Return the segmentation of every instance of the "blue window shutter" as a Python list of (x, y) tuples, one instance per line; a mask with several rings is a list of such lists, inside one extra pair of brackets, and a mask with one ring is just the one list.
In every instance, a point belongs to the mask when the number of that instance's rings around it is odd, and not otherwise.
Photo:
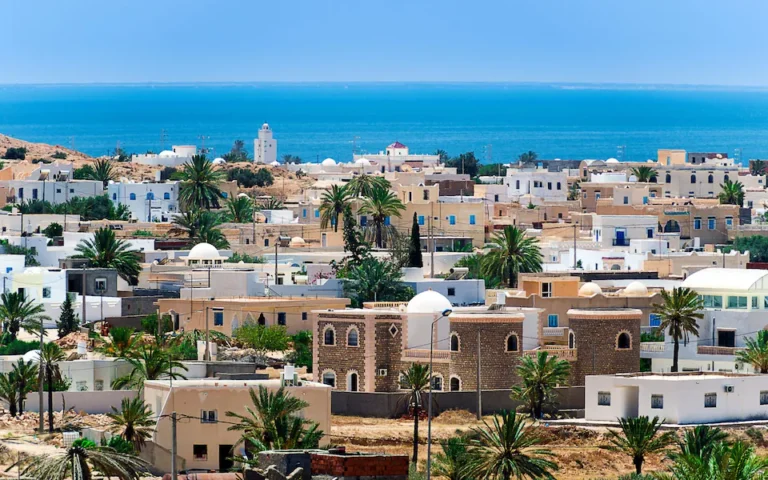
[(385, 226), (389, 226), (390, 224), (390, 217), (388, 216), (384, 218), (384, 224)]
[(423, 226), (425, 223), (425, 217), (423, 215), (419, 215), (421, 216), (418, 216), (418, 225)]
[(469, 218), (470, 222), (469, 220), (470, 225), (474, 225), (476, 224), (476, 220), (475, 215), (470, 215)]

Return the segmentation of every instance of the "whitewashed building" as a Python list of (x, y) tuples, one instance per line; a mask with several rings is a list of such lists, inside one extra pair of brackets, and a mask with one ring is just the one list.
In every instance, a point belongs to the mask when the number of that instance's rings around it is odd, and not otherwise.
[(50, 164), (40, 164), (41, 166), (22, 178), (18, 178), (11, 180), (0, 180), (0, 187), (6, 187), (8, 191), (8, 203), (15, 203), (28, 202), (32, 200), (43, 200), (55, 204), (63, 203), (75, 197), (90, 197), (103, 195), (103, 185), (102, 181), (84, 180), (75, 180), (73, 176), (74, 164), (57, 162)]
[(172, 221), (172, 216), (179, 212), (179, 183), (174, 181), (155, 183), (143, 182), (139, 183), (127, 182), (112, 183), (108, 185), (108, 191), (109, 197), (116, 206), (125, 205), (129, 208), (132, 218), (143, 222), (163, 221), (162, 222)]
[(254, 141), (254, 159), (255, 163), (270, 164), (277, 161), (277, 141), (273, 137), (273, 133), (270, 127), (267, 123), (264, 123), (259, 130), (257, 137)]
[(558, 201), (563, 202), (567, 200), (568, 192), (567, 173), (563, 171), (557, 172), (552, 172), (542, 168), (508, 168), (504, 182), (509, 200), (521, 203), (539, 205), (549, 201)]
[(600, 244), (603, 248), (624, 247), (630, 247), (630, 240), (641, 239), (654, 239), (658, 228), (658, 217), (650, 215), (602, 215), (592, 214), (592, 239)]
[(132, 155), (131, 160), (134, 163), (153, 166), (172, 167), (177, 167), (181, 166), (185, 163), (191, 161), (192, 157), (197, 154), (197, 147), (194, 145), (173, 145), (171, 150), (164, 150), (158, 154), (151, 153), (135, 155), (137, 154)]

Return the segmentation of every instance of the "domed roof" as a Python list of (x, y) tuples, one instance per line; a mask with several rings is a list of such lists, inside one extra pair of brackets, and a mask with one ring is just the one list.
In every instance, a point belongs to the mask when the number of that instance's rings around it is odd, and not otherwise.
[(46, 272), (47, 272), (47, 270), (43, 268), (39, 267), (29, 267), (24, 270), (24, 274), (42, 274)]
[(213, 246), (207, 243), (200, 243), (193, 247), (190, 251), (188, 256), (188, 260), (206, 260), (219, 259), (220, 257), (218, 250)]
[(330, 158), (325, 158), (321, 163), (322, 166), (336, 166), (336, 162), (334, 159)]
[(605, 163), (608, 164), (615, 164), (620, 162), (615, 158), (608, 158)]
[(248, 198), (249, 196), (249, 195), (245, 193), (241, 193), (236, 196), (239, 198), (243, 197)]
[(358, 165), (370, 165), (371, 163), (368, 159), (363, 157), (356, 160), (354, 163)]
[(290, 244), (293, 244), (302, 245), (306, 243), (304, 239), (300, 237), (296, 236), (298, 237), (294, 237), (290, 240)]
[(270, 128), (268, 124), (268, 123), (265, 122), (262, 126), (261, 129), (264, 130), (269, 130)]
[(642, 283), (638, 281), (632, 281), (623, 291), (623, 295), (628, 296), (647, 296), (648, 290), (646, 286)]
[(274, 161), (269, 164), (272, 166), (278, 166), (281, 164), (277, 161)]
[(406, 313), (427, 314), (441, 313), (447, 309), (452, 309), (452, 304), (444, 295), (432, 290), (427, 290), (413, 297), (408, 303)]
[(225, 159), (219, 157), (219, 158), (214, 159), (212, 163), (215, 165), (225, 164), (227, 163)]
[(580, 287), (578, 294), (580, 296), (591, 296), (602, 293), (602, 290), (600, 286), (593, 282), (587, 282)]
[(160, 158), (161, 157), (167, 157), (176, 156), (174, 152), (169, 150), (164, 150), (159, 153)]

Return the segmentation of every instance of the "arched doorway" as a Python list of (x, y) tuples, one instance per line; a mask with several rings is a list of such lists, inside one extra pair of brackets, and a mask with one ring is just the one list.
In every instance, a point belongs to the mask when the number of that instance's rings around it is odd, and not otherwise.
[(674, 220), (668, 220), (665, 225), (664, 228), (664, 232), (667, 233), (678, 233), (682, 230), (680, 230), (680, 226), (678, 222)]

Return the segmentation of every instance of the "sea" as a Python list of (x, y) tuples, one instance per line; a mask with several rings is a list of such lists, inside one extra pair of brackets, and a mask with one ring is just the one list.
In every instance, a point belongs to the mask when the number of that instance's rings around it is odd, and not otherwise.
[(0, 85), (0, 133), (25, 140), (67, 146), (95, 156), (112, 153), (118, 146), (129, 153), (158, 152), (173, 145), (193, 144), (210, 149), (215, 157), (227, 152), (237, 138), (243, 140), (251, 154), (259, 126), (268, 121), (278, 142), (278, 157), (290, 153), (309, 163), (331, 157), (338, 161), (349, 161), (354, 153), (377, 153), (396, 140), (409, 146), (411, 153), (432, 153), (441, 148), (451, 155), (472, 151), (484, 162), (510, 162), (529, 149), (546, 159), (614, 158), (642, 161), (655, 157), (658, 148), (727, 153), (743, 162), (750, 158), (768, 158), (768, 90), (706, 87), (484, 83), (472, 84), (428, 83), (310, 83), (254, 84), (20, 85)]

